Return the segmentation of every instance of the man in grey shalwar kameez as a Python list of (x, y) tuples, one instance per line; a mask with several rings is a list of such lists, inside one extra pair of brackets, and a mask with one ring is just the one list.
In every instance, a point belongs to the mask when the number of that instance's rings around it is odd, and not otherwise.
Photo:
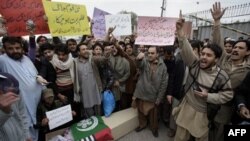
[(101, 97), (102, 85), (98, 69), (95, 63), (92, 59), (92, 55), (90, 58), (90, 53), (86, 44), (81, 44), (77, 46), (77, 51), (78, 49), (79, 56), (76, 60), (76, 72), (78, 79), (78, 84), (77, 88), (79, 92), (77, 93), (80, 95), (80, 99), (83, 104), (84, 109), (83, 116), (87, 118), (94, 115), (101, 115), (101, 106), (100, 108), (101, 102)]

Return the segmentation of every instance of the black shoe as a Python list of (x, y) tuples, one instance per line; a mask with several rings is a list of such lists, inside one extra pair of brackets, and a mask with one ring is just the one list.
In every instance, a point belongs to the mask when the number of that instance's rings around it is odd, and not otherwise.
[(140, 126), (136, 128), (135, 131), (138, 132), (139, 132), (146, 128), (146, 126), (144, 127), (140, 127)]
[(163, 121), (164, 125), (168, 128), (169, 128), (169, 121)]
[(152, 131), (152, 133), (154, 137), (158, 137), (159, 136), (158, 131), (157, 129), (156, 131)]

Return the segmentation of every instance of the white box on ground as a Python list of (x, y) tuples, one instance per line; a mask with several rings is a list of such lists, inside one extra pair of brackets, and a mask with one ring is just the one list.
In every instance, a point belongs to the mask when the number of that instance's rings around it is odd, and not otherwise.
[(130, 132), (134, 130), (135, 128), (139, 126), (138, 115), (137, 109), (130, 108), (112, 114), (111, 116), (106, 118), (107, 117), (102, 117), (102, 118), (107, 126), (111, 129), (112, 134), (114, 138), (114, 140), (116, 140), (126, 135)]
[[(112, 114), (110, 117), (106, 117), (104, 115), (102, 118), (104, 122), (111, 130), (112, 135), (114, 138), (114, 140), (116, 140), (124, 136), (133, 131), (134, 131), (135, 128), (139, 126), (138, 115), (137, 109), (130, 108), (128, 109), (127, 109), (113, 113)], [(62, 134), (64, 132), (65, 128), (46, 134), (46, 141), (50, 141), (48, 140), (54, 137), (54, 136)]]

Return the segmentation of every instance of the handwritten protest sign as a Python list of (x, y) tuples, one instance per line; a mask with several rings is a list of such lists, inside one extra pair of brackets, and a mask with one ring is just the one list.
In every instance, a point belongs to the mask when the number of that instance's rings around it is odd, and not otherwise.
[(107, 31), (109, 27), (115, 27), (116, 25), (116, 28), (113, 33), (115, 36), (126, 35), (130, 35), (132, 34), (131, 19), (131, 15), (129, 14), (120, 14), (116, 15), (105, 15), (106, 31)]
[(8, 35), (13, 36), (18, 36), (27, 35), (28, 33), (26, 29), (26, 23), (29, 19), (33, 20), (36, 26), (35, 34), (38, 34), (49, 33), (48, 25), (47, 24), (43, 17), (45, 15), (42, 3), (42, 0), (1, 0), (0, 3), (0, 12), (6, 20), (7, 24), (6, 25), (8, 29)]
[(45, 9), (46, 15), (48, 17), (48, 21), (50, 32), (52, 36), (56, 36), (75, 35), (89, 35), (90, 33), (90, 29), (87, 16), (86, 7), (83, 5), (78, 5), (66, 3), (58, 2), (54, 2), (43, 0), (43, 4)]
[(49, 126), (50, 130), (55, 128), (68, 122), (72, 120), (73, 119), (72, 115), (71, 106), (69, 105), (65, 105), (67, 106), (64, 106), (60, 108), (47, 112), (46, 111), (46, 116), (49, 120)]
[(110, 15), (109, 13), (100, 9), (96, 8), (94, 8), (93, 20), (92, 31), (96, 39), (97, 38), (101, 38), (105, 37), (106, 33), (105, 19), (105, 15)]
[(152, 45), (160, 45), (158, 46), (165, 45), (173, 45), (175, 39), (175, 35), (174, 35), (176, 28), (175, 29), (176, 18), (157, 17), (138, 17), (138, 26), (137, 33), (138, 37), (136, 39), (135, 44)]

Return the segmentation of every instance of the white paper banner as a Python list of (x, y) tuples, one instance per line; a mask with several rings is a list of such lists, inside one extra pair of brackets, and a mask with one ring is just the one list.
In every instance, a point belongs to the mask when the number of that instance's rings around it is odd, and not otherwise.
[(106, 26), (106, 30), (107, 32), (109, 27), (115, 27), (116, 25), (116, 28), (113, 33), (116, 36), (126, 35), (130, 35), (132, 34), (131, 19), (131, 15), (129, 14), (120, 14), (116, 15), (105, 15), (105, 22)]
[(175, 29), (176, 31), (175, 24), (177, 19), (176, 18), (158, 17), (138, 17), (138, 26), (137, 33), (138, 37), (136, 39), (135, 44), (150, 45), (173, 45), (175, 38)]
[(73, 119), (72, 114), (71, 106), (70, 105), (66, 105), (66, 106), (61, 107), (57, 109), (49, 111), (50, 112), (46, 112), (46, 115), (49, 120), (49, 126), (50, 130), (55, 128), (68, 122), (72, 120)]

